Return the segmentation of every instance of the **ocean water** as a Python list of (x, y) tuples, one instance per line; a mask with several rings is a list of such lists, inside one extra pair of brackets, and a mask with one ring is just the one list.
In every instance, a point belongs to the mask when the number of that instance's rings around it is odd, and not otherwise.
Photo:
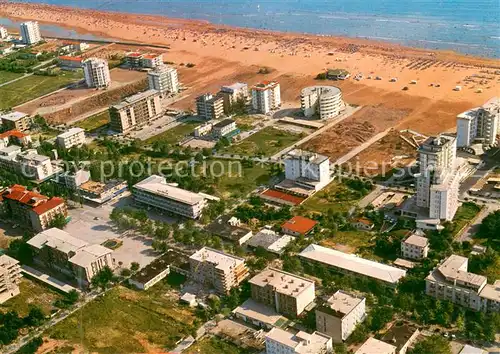
[(23, 0), (27, 2), (39, 2), (96, 9), (162, 15), (179, 18), (200, 19), (216, 23), (252, 28), (330, 35), (341, 35), (393, 42), (415, 47), (434, 49), (448, 49), (467, 54), (500, 58), (500, 0), (235, 0), (231, 1), (227, 0)]

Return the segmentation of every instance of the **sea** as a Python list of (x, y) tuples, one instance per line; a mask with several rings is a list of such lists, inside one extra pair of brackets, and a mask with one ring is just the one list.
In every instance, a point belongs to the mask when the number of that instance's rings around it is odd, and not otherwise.
[(44, 3), (94, 9), (160, 15), (179, 18), (208, 20), (213, 23), (260, 29), (328, 35), (340, 35), (386, 41), (419, 48), (452, 50), (464, 54), (500, 58), (500, 0), (231, 0), (42, 0), (24, 0), (24, 2)]

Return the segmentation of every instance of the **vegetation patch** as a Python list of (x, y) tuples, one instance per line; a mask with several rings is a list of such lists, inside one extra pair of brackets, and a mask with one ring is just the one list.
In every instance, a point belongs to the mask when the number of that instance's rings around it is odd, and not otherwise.
[(179, 125), (161, 133), (146, 140), (145, 143), (148, 144), (153, 144), (158, 141), (173, 145), (178, 143), (184, 139), (184, 138), (192, 133), (195, 127), (202, 123), (195, 121), (187, 121)]
[(246, 349), (231, 343), (222, 340), (216, 337), (210, 337), (202, 340), (196, 343), (185, 351), (185, 353), (190, 354), (196, 354), (200, 353), (207, 354), (218, 354), (222, 353), (227, 354), (251, 354), (260, 352), (254, 349)]
[(89, 117), (76, 123), (75, 122), (75, 126), (83, 129), (87, 131), (92, 131), (101, 128), (105, 126), (110, 123), (109, 111), (105, 111)]
[(0, 71), (0, 84), (13, 80), (22, 76), (24, 74), (11, 72), (5, 71)]

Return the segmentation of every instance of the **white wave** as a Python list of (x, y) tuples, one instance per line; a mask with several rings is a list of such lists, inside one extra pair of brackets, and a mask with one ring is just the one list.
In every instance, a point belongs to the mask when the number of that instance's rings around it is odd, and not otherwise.
[(496, 39), (500, 40), (500, 36), (490, 36), (491, 39)]

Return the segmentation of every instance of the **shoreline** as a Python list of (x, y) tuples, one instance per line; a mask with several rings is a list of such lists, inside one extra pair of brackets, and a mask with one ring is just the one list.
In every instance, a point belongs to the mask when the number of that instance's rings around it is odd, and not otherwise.
[[(443, 49), (429, 49), (405, 46), (405, 45), (388, 41), (369, 39), (362, 37), (353, 37), (295, 32), (288, 32), (232, 26), (212, 23), (206, 20), (174, 18), (161, 15), (152, 15), (137, 13), (85, 9), (74, 7), (35, 3), (24, 3), (0, 1), (0, 14), (13, 21), (36, 20), (43, 24), (54, 25), (81, 33), (88, 33), (111, 39), (131, 40), (128, 35), (109, 35), (109, 31), (101, 30), (84, 26), (78, 22), (69, 24), (61, 20), (60, 13), (63, 12), (67, 13), (71, 12), (70, 16), (87, 16), (109, 20), (118, 21), (144, 27), (159, 26), (172, 30), (198, 31), (202, 35), (229, 32), (237, 36), (252, 37), (257, 34), (267, 39), (279, 40), (303, 39), (314, 42), (324, 47), (340, 43), (360, 46), (363, 51), (374, 54), (391, 55), (390, 51), (396, 51), (405, 52), (407, 57), (432, 57), (438, 60), (448, 60), (467, 65), (486, 66), (494, 68), (500, 68), (500, 59), (487, 57), (474, 56)], [(47, 11), (59, 16), (48, 18), (33, 16), (38, 11)], [(170, 42), (150, 40), (145, 42), (152, 44), (170, 45)]]

